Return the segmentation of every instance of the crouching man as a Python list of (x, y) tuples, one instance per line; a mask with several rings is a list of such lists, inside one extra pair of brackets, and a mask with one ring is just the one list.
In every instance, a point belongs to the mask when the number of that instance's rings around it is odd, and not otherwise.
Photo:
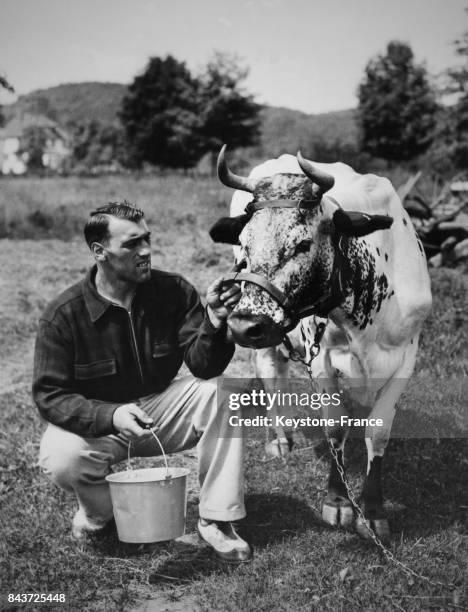
[[(233, 562), (247, 561), (252, 555), (249, 546), (236, 532), (231, 522), (245, 517), (243, 494), (243, 440), (238, 436), (219, 437), (223, 417), (217, 405), (215, 377), (222, 373), (232, 358), (235, 346), (226, 338), (226, 318), (241, 295), (238, 287), (225, 288), (220, 278), (208, 287), (205, 310), (195, 289), (179, 275), (151, 269), (150, 233), (142, 211), (128, 203), (111, 203), (93, 212), (84, 229), (85, 238), (96, 262), (83, 280), (69, 288), (47, 307), (40, 321), (35, 350), (33, 396), (40, 413), (49, 423), (41, 442), (39, 464), (53, 482), (76, 496), (79, 507), (72, 521), (72, 535), (77, 539), (104, 528), (113, 515), (108, 485), (105, 479), (112, 465), (126, 459), (130, 440), (132, 456), (150, 456), (158, 454), (154, 439), (144, 424), (154, 426), (166, 452), (173, 453), (197, 446), (200, 489), (198, 532), (222, 559)], [(173, 380), (181, 366), (183, 360), (193, 375)]]

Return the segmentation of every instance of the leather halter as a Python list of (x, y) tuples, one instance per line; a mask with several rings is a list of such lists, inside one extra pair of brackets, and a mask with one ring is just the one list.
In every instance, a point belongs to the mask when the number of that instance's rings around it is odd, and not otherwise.
[(248, 203), (245, 209), (245, 213), (252, 215), (256, 212), (266, 208), (294, 208), (299, 210), (302, 209), (309, 209), (319, 204), (321, 199), (312, 199), (308, 200), (304, 199), (297, 200), (285, 199), (276, 199), (278, 200), (263, 201), (259, 202), (254, 200)]
[[(234, 266), (234, 271), (225, 275), (222, 279), (229, 284), (237, 282), (249, 282), (258, 286), (269, 294), (286, 312), (292, 322), (284, 332), (290, 331), (297, 325), (300, 319), (313, 315), (326, 318), (331, 311), (342, 303), (345, 296), (341, 275), (341, 265), (342, 254), (340, 246), (341, 236), (335, 243), (335, 252), (334, 265), (330, 281), (330, 288), (326, 295), (319, 298), (307, 306), (297, 309), (293, 307), (289, 299), (283, 292), (267, 279), (260, 275), (252, 272), (241, 273), (238, 265)], [(246, 207), (245, 212), (251, 215), (265, 208), (285, 208), (308, 209), (318, 204), (320, 200), (300, 200), (281, 199), (272, 201), (258, 202), (252, 201)]]

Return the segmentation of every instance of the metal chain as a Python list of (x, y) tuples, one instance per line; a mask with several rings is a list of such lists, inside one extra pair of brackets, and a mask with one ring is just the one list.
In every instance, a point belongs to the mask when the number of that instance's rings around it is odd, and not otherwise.
[[(350, 501), (356, 513), (363, 523), (376, 547), (380, 550), (386, 559), (404, 572), (408, 577), (412, 577), (425, 582), (434, 586), (440, 586), (446, 588), (451, 588), (455, 585), (432, 580), (426, 576), (415, 571), (395, 557), (393, 553), (382, 541), (370, 526), (365, 517), (364, 512), (358, 502), (350, 486), (344, 470), (339, 461), (338, 453), (328, 435), (326, 434), (326, 438), (332, 457), (335, 462), (337, 469)], [(300, 362), (306, 366), (307, 371), (312, 387), (314, 384), (311, 366), (313, 361), (318, 355), (320, 351), (320, 343), (323, 337), (328, 321), (328, 317), (326, 322), (317, 323), (314, 316), (314, 322), (316, 329), (314, 336), (314, 341), (309, 360), (304, 360), (297, 350), (289, 351), (289, 358), (293, 361)]]
[(455, 585), (432, 580), (426, 576), (417, 572), (395, 557), (392, 551), (384, 545), (382, 541), (369, 525), (366, 519), (363, 511), (361, 507), (358, 503), (350, 486), (347, 477), (343, 468), (339, 463), (338, 454), (331, 440), (327, 435), (327, 440), (331, 454), (334, 460), (342, 481), (345, 487), (350, 501), (357, 514), (361, 519), (371, 538), (374, 543), (380, 550), (386, 559), (402, 570), (406, 575), (428, 583), (434, 586), (440, 586), (449, 589)]
[(313, 360), (317, 357), (320, 352), (320, 343), (322, 339), (328, 324), (328, 317), (324, 323), (323, 321), (318, 324), (314, 315), (314, 322), (316, 329), (314, 336), (314, 340), (312, 345), (310, 349), (310, 358), (308, 361), (302, 357), (300, 353), (295, 349), (294, 349), (291, 344), (291, 348), (288, 348), (289, 355), (289, 359), (295, 362), (299, 362), (306, 366), (308, 372), (310, 377), (310, 367)]

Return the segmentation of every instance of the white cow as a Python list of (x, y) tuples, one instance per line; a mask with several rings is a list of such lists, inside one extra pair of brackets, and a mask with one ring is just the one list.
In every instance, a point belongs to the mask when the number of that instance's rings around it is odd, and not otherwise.
[[(285, 155), (257, 166), (247, 178), (236, 175), (227, 168), (224, 147), (218, 162), (218, 174), (223, 183), (236, 189), (232, 200), (231, 215), (218, 221), (210, 232), (214, 240), (238, 245), (236, 259), (245, 263), (246, 281), (241, 299), (227, 322), (237, 343), (257, 349), (257, 375), (269, 379), (286, 376), (287, 370), (284, 348), (279, 347), (286, 333), (297, 325), (299, 317), (315, 314), (328, 320), (319, 355), (311, 363), (311, 374), (328, 394), (339, 392), (344, 399), (334, 413), (336, 425), (325, 430), (337, 452), (338, 463), (343, 467), (343, 449), (349, 429), (340, 418), (348, 415), (354, 401), (367, 407), (368, 419), (381, 419), (382, 425), (366, 426), (365, 437), (368, 454), (368, 467), (361, 498), (367, 525), (383, 538), (390, 532), (384, 510), (380, 479), (382, 458), (390, 435), (396, 403), (413, 371), (421, 327), (431, 308), (430, 284), (424, 252), (410, 220), (390, 182), (373, 174), (361, 175), (345, 164), (313, 164), (304, 158)], [(327, 493), (322, 510), (323, 519), (331, 524), (349, 525), (353, 518), (353, 511), (335, 461), (332, 461)], [(316, 328), (312, 316), (306, 316), (290, 336), (295, 346), (309, 356)], [(358, 518), (357, 529), (364, 536), (369, 535), (366, 526)]]

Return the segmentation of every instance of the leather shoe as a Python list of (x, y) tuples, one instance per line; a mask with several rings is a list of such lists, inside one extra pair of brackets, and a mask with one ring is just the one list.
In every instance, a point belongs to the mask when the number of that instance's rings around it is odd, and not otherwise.
[(234, 563), (243, 563), (251, 560), (252, 556), (252, 551), (248, 543), (239, 536), (231, 522), (216, 522), (200, 518), (197, 527), (201, 539), (211, 546), (215, 551), (217, 556), (225, 562)]

